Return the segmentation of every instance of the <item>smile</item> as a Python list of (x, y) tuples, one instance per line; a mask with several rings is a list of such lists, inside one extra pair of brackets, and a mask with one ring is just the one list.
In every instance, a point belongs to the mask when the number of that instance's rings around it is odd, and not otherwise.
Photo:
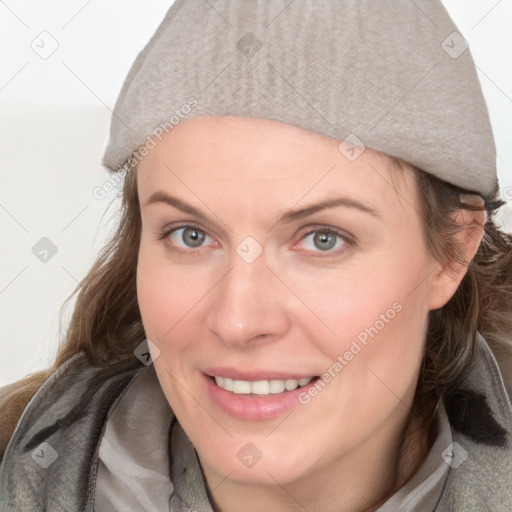
[(291, 391), (299, 387), (305, 386), (312, 381), (314, 377), (303, 378), (299, 380), (293, 379), (281, 380), (277, 379), (253, 381), (238, 380), (225, 377), (214, 376), (214, 378), (216, 385), (227, 391), (229, 391), (235, 394), (248, 394), (261, 395), (278, 394), (287, 391)]

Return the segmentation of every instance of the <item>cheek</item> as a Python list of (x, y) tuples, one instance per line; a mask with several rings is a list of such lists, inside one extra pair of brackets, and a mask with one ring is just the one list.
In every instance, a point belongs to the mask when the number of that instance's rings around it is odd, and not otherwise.
[[(324, 278), (299, 287), (299, 278), (295, 283), (297, 292), (323, 322), (308, 322), (302, 319), (301, 328), (317, 345), (327, 357), (328, 362), (325, 366), (326, 378), (335, 381), (342, 401), (341, 410), (360, 410), (362, 404), (373, 404), (377, 407), (363, 407), (370, 415), (386, 403), (396, 403), (396, 396), (409, 397), (415, 385), (423, 354), (424, 339), (428, 317), (428, 277), (430, 272), (428, 259), (423, 251), (421, 238), (414, 241), (412, 237), (401, 244), (397, 241), (393, 248), (367, 259), (361, 258), (358, 263), (331, 273)], [(319, 332), (326, 332), (325, 324), (331, 332), (318, 337)], [(418, 249), (413, 252), (414, 243)]]
[(371, 292), (356, 289), (340, 300), (325, 303), (324, 317), (336, 335), (318, 336), (318, 331), (302, 320), (301, 328), (310, 342), (309, 348), (314, 355), (319, 348), (324, 355), (321, 379), (327, 386), (311, 393), (300, 397), (301, 404), (305, 404), (310, 423), (324, 425), (326, 438), (335, 439), (341, 432), (345, 437), (339, 441), (343, 446), (347, 439), (358, 442), (370, 433), (406, 414), (413, 397), (423, 353), (423, 340), (427, 316), (421, 291), (417, 294), (398, 293), (396, 288), (390, 288), (385, 281), (378, 283), (373, 280)]
[(288, 273), (287, 282), (301, 300), (315, 316), (296, 313), (295, 318), (309, 334), (310, 339), (318, 339), (320, 332), (324, 344), (331, 356), (350, 349), (351, 342), (356, 339), (364, 346), (374, 339), (388, 339), (388, 349), (402, 344), (409, 345), (408, 340), (421, 340), (424, 332), (425, 322), (428, 315), (428, 284), (429, 266), (427, 258), (421, 253), (413, 255), (405, 250), (394, 250), (359, 258), (331, 271), (318, 273), (314, 279), (306, 279), (298, 273), (294, 274)]
[(200, 342), (203, 338), (199, 333), (206, 320), (202, 319), (201, 300), (206, 292), (201, 285), (201, 279), (187, 277), (175, 267), (170, 266), (154, 249), (148, 248), (142, 243), (140, 249), (137, 270), (137, 296), (145, 334), (159, 348), (159, 357), (154, 358), (154, 366), (163, 390), (170, 405), (181, 418), (196, 418), (198, 411), (183, 392), (182, 386), (193, 369), (191, 365), (193, 361), (187, 354), (196, 355), (201, 349)]
[(166, 286), (166, 280), (159, 266), (152, 263), (151, 258), (147, 257), (141, 247), (137, 269), (137, 295), (139, 307), (144, 327), (148, 338), (156, 340), (160, 340), (164, 332), (172, 326), (173, 318), (169, 317), (168, 310), (175, 311), (169, 301), (168, 286)]
[(199, 327), (199, 322), (188, 322), (193, 317), (195, 321), (201, 313), (201, 300), (207, 294), (209, 282), (206, 277), (194, 273), (191, 277), (189, 271), (185, 272), (174, 266), (169, 265), (154, 249), (148, 248), (142, 242), (139, 254), (137, 270), (137, 294), (140, 312), (147, 337), (155, 342), (161, 350), (169, 350), (168, 340), (173, 340), (172, 349), (178, 349), (187, 342), (177, 335), (186, 325), (187, 338), (193, 339), (194, 327)]
[(420, 289), (409, 295), (405, 291), (394, 288), (384, 281), (380, 283), (373, 281), (371, 291), (360, 287), (352, 289), (347, 288), (347, 293), (337, 299), (323, 300), (315, 302), (312, 297), (310, 303), (332, 333), (319, 336), (319, 322), (308, 322), (296, 315), (297, 322), (308, 339), (319, 348), (326, 357), (325, 372), (331, 375), (343, 375), (342, 380), (350, 383), (351, 392), (342, 396), (373, 398), (378, 396), (377, 392), (386, 392), (385, 387), (379, 378), (399, 395), (405, 394), (409, 385), (415, 378), (423, 353), (423, 341), (428, 315), (426, 304), (426, 292)]

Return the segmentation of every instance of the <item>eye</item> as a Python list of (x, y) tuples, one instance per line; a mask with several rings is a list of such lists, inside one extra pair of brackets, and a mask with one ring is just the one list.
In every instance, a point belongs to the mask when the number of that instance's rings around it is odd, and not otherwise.
[(205, 232), (194, 226), (182, 226), (184, 227), (175, 228), (169, 231), (166, 235), (174, 245), (184, 248), (198, 248), (213, 242), (212, 238), (208, 236)]
[(302, 239), (302, 245), (307, 250), (318, 252), (318, 251), (325, 252), (329, 251), (338, 252), (337, 249), (343, 250), (351, 246), (349, 236), (341, 233), (331, 228), (324, 228), (322, 229), (317, 229), (306, 234)]

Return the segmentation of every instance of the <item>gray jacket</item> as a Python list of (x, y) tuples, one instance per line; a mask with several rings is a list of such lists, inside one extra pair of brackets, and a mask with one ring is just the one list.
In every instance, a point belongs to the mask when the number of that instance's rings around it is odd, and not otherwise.
[[(0, 512), (93, 512), (100, 441), (104, 431), (108, 413), (116, 400), (130, 383), (145, 367), (128, 362), (124, 367), (101, 369), (91, 366), (81, 354), (73, 357), (45, 382), (26, 408), (11, 439), (0, 467)], [(512, 409), (498, 365), (485, 340), (479, 336), (477, 352), (472, 370), (459, 390), (444, 401), (453, 435), (454, 447), (451, 454), (454, 459), (436, 512), (512, 512), (512, 454), (510, 435), (512, 431)], [(190, 487), (196, 485), (185, 478), (177, 478), (173, 483), (176, 496), (191, 496)], [(170, 448), (178, 445), (169, 442), (169, 460), (177, 458)]]

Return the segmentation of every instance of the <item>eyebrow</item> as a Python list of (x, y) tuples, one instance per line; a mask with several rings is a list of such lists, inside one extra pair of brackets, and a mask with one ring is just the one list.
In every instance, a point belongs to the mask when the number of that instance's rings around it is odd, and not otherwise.
[[(342, 206), (343, 207), (352, 208), (371, 215), (377, 218), (381, 218), (380, 212), (356, 199), (345, 197), (336, 197), (338, 198), (329, 199), (313, 204), (297, 210), (290, 210), (278, 217), (276, 224), (279, 223), (289, 223), (304, 218), (322, 210), (334, 208)], [(203, 220), (208, 220), (208, 218), (203, 212), (178, 198), (161, 191), (157, 191), (151, 195), (143, 206), (148, 206), (152, 204), (161, 203), (169, 205), (184, 212), (195, 216)]]
[(336, 197), (338, 198), (328, 199), (311, 205), (297, 210), (290, 210), (278, 218), (277, 223), (287, 223), (304, 218), (322, 210), (334, 208), (342, 206), (343, 207), (352, 208), (371, 215), (377, 218), (381, 218), (380, 212), (358, 200), (347, 197)]
[(174, 207), (184, 212), (195, 216), (203, 220), (207, 220), (209, 218), (198, 209), (194, 207), (174, 196), (168, 194), (162, 191), (157, 191), (151, 195), (144, 205), (144, 206), (148, 206), (152, 204), (161, 203), (169, 205)]

